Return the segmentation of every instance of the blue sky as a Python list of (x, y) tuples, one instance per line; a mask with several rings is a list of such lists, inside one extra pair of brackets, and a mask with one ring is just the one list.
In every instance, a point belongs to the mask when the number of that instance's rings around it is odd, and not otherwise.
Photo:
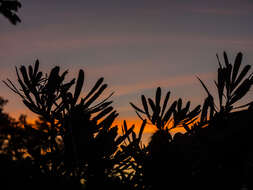
[[(161, 86), (164, 92), (170, 90), (173, 98), (183, 97), (184, 100), (191, 100), (193, 105), (202, 103), (205, 93), (194, 75), (200, 76), (212, 88), (217, 66), (216, 53), (221, 56), (224, 50), (228, 52), (232, 62), (237, 52), (242, 51), (244, 55), (244, 63), (253, 64), (253, 2), (249, 0), (206, 1), (196, 0), (163, 1), (139, 0), (132, 1), (120, 0), (93, 1), (39, 0), (24, 0), (19, 13), (22, 22), (16, 26), (12, 26), (7, 20), (0, 15), (0, 79), (4, 81), (7, 77), (15, 81), (15, 66), (32, 64), (36, 59), (40, 59), (42, 71), (49, 71), (53, 66), (58, 65), (65, 69), (69, 69), (71, 77), (76, 76), (81, 68), (85, 70), (86, 76), (86, 85), (84, 91), (90, 88), (99, 77), (103, 76), (109, 85), (107, 92), (115, 91), (113, 98), (115, 107), (120, 114), (120, 119), (136, 118), (135, 114), (128, 102), (140, 103), (140, 95), (154, 96), (156, 87)], [(17, 117), (21, 112), (34, 117), (22, 104), (19, 98), (0, 82), (1, 95), (9, 100), (6, 111)]]

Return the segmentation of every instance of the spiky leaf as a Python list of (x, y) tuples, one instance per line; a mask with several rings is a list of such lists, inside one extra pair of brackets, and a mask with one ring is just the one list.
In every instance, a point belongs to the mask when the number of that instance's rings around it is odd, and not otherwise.
[(203, 87), (207, 93), (208, 96), (212, 96), (211, 95), (208, 89), (201, 79), (198, 77), (197, 78), (200, 82)]
[(167, 104), (170, 97), (170, 91), (168, 91), (164, 100), (163, 107), (162, 108), (161, 117), (163, 117)]
[(144, 114), (145, 114), (145, 112), (136, 106), (134, 104), (130, 102), (130, 104), (135, 110)]
[(34, 71), (33, 72), (34, 76), (36, 76), (39, 68), (39, 62), (38, 58), (35, 62)]
[(104, 78), (102, 78), (98, 79), (98, 80), (94, 86), (90, 91), (84, 99), (83, 97), (83, 102), (85, 102), (89, 97), (90, 99), (90, 97), (100, 86), (103, 82)]
[(234, 103), (239, 100), (246, 95), (247, 92), (249, 91), (252, 84), (253, 83), (249, 80), (251, 79), (245, 79), (243, 82), (235, 91), (232, 98), (231, 97), (230, 105), (232, 105)]
[(175, 109), (177, 105), (177, 101), (174, 101), (168, 110), (165, 114), (162, 120), (162, 123), (165, 125), (167, 123)]
[(138, 136), (138, 141), (140, 141), (145, 127), (147, 121), (145, 119), (142, 123)]
[(111, 107), (109, 107), (105, 109), (92, 119), (94, 120), (92, 121), (97, 121), (108, 114), (109, 113), (113, 110), (113, 107), (109, 106)]
[(73, 101), (73, 104), (75, 104), (81, 92), (83, 86), (84, 80), (84, 71), (82, 70), (80, 70), (79, 73), (75, 89)]
[(161, 94), (161, 89), (159, 86), (156, 91), (156, 107), (160, 106)]
[(225, 52), (223, 52), (224, 60), (226, 67), (228, 67), (229, 63), (227, 53)]
[(247, 74), (251, 67), (250, 65), (246, 65), (243, 69), (238, 77), (233, 85), (232, 92), (242, 80)]
[(84, 106), (87, 108), (100, 96), (107, 87), (107, 84), (103, 84), (105, 85), (102, 85), (100, 89), (88, 100)]
[(148, 104), (147, 106), (147, 101), (144, 95), (141, 96), (142, 102), (142, 104), (145, 111), (145, 113), (150, 120), (151, 118), (149, 113)]
[(235, 81), (238, 74), (239, 69), (242, 61), (242, 56), (243, 56), (241, 52), (239, 52), (236, 57), (234, 64), (232, 76), (232, 83), (234, 84)]

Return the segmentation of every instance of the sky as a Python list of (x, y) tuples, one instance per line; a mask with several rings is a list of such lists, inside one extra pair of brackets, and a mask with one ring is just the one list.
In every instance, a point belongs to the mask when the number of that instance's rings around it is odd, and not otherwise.
[[(210, 1), (204, 0), (122, 0), (77, 0), (73, 1), (65, 0), (23, 0), (19, 15), (22, 22), (16, 26), (12, 25), (0, 14), (0, 80), (10, 79), (16, 82), (15, 66), (33, 64), (36, 59), (40, 59), (41, 69), (45, 72), (49, 72), (51, 68), (57, 65), (61, 67), (62, 71), (69, 69), (70, 77), (77, 77), (79, 69), (85, 69), (85, 82), (84, 95), (101, 76), (109, 86), (106, 93), (115, 92), (112, 98), (114, 107), (119, 113), (119, 121), (125, 119), (134, 121), (138, 119), (129, 103), (129, 101), (141, 106), (141, 93), (153, 98), (157, 87), (161, 85), (163, 94), (170, 90), (172, 99), (183, 98), (184, 102), (190, 100), (193, 107), (202, 103), (206, 95), (203, 89), (196, 78), (198, 76), (213, 90), (218, 65), (216, 57), (217, 52), (222, 60), (223, 51), (227, 52), (232, 63), (236, 55), (240, 50), (244, 55), (243, 64), (253, 64), (253, 0), (214, 0)], [(10, 101), (4, 110), (17, 118), (22, 113), (26, 114), (31, 118), (36, 118), (22, 103), (20, 99), (2, 83), (0, 83), (0, 95)], [(249, 95), (253, 95), (252, 90)]]

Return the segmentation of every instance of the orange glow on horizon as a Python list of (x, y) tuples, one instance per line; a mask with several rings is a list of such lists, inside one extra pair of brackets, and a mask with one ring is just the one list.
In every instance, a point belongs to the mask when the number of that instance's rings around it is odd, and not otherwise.
[[(142, 124), (142, 120), (134, 118), (117, 119), (117, 117), (111, 126), (118, 126), (118, 133), (121, 134), (122, 134), (122, 128), (124, 124), (124, 120), (125, 120), (127, 124), (127, 128), (129, 129), (130, 128), (134, 125), (134, 132), (138, 135), (140, 128)], [(155, 132), (157, 129), (157, 127), (151, 124), (149, 123), (151, 122), (147, 122), (146, 126), (145, 126), (143, 134), (150, 134), (148, 135), (155, 133)], [(178, 127), (176, 128), (170, 130), (170, 131), (172, 135), (179, 132), (184, 133), (187, 131), (182, 127)], [(27, 117), (27, 123), (34, 125), (36, 121), (37, 119), (38, 121), (38, 117), (29, 117), (29, 114)], [(198, 122), (200, 120), (198, 119), (194, 122)], [(193, 124), (189, 125), (192, 126)]]

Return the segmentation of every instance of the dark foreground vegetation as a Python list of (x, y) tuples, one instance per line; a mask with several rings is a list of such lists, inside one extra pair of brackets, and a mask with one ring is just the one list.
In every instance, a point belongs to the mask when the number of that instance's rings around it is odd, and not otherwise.
[[(214, 96), (199, 78), (200, 83), (206, 92), (207, 96), (203, 104), (190, 109), (190, 101), (184, 103), (181, 98), (171, 102), (169, 91), (163, 97), (160, 86), (156, 90), (156, 94), (154, 99), (141, 96), (141, 106), (130, 103), (134, 110), (143, 122), (138, 128), (137, 133), (133, 126), (128, 126), (126, 121), (120, 126), (114, 126), (113, 122), (118, 115), (112, 106), (111, 95), (102, 99), (100, 98), (107, 86), (101, 77), (89, 92), (83, 97), (79, 97), (85, 80), (85, 72), (81, 69), (77, 78), (70, 81), (65, 80), (68, 71), (61, 72), (59, 67), (54, 67), (48, 75), (40, 71), (38, 61), (28, 67), (22, 66), (16, 69), (18, 85), (8, 79), (4, 83), (21, 98), (23, 102), (30, 110), (38, 115), (38, 119), (35, 125), (29, 124), (23, 114), (17, 122), (7, 114), (3, 112), (3, 107), (8, 102), (1, 97), (0, 102), (0, 172), (1, 186), (10, 189), (22, 188), (29, 189), (61, 188), (68, 189), (123, 189), (136, 190), (177, 189), (253, 189), (253, 103), (242, 105), (236, 103), (248, 93), (253, 82), (252, 75), (248, 75), (251, 65), (242, 66), (242, 54), (238, 53), (233, 64), (230, 63), (224, 51), (224, 61), (219, 61), (218, 76), (215, 82), (218, 94)], [(146, 147), (142, 142), (143, 131), (149, 122), (157, 127)], [(184, 128), (185, 133), (179, 132), (172, 136), (171, 130), (176, 128)]]

